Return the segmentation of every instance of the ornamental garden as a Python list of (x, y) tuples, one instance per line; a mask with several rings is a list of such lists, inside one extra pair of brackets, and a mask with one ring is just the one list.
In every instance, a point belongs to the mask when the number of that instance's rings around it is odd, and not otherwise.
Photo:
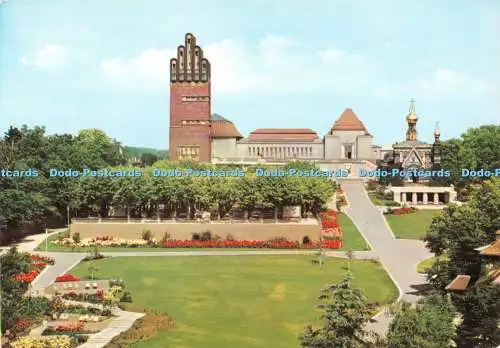
[(126, 302), (133, 302), (130, 292), (126, 290), (126, 283), (120, 279), (96, 280), (92, 272), (80, 278), (70, 274), (65, 274), (57, 277), (54, 284), (42, 289), (33, 289), (32, 284), (42, 271), (47, 267), (54, 265), (54, 259), (36, 254), (22, 253), (13, 248), (1, 256), (2, 270), (1, 276), (2, 306), (2, 330), (4, 334), (2, 338), (2, 347), (21, 348), (70, 348), (80, 346), (89, 340), (92, 336), (107, 328), (110, 323), (119, 319), (123, 312), (120, 308)]

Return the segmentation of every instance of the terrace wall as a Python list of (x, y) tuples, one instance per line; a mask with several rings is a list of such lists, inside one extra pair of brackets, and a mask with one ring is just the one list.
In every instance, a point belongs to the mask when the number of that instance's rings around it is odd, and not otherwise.
[(224, 238), (230, 233), (236, 240), (265, 240), (279, 236), (285, 236), (287, 239), (301, 241), (303, 237), (307, 235), (312, 240), (318, 240), (321, 230), (319, 225), (315, 224), (287, 223), (214, 223), (207, 224), (199, 223), (125, 223), (95, 223), (75, 222), (70, 225), (70, 233), (79, 232), (82, 238), (90, 238), (100, 236), (109, 236), (126, 239), (141, 239), (142, 230), (149, 230), (154, 234), (155, 238), (160, 239), (166, 231), (173, 239), (182, 240), (190, 240), (193, 233), (202, 232), (209, 230), (214, 234)]

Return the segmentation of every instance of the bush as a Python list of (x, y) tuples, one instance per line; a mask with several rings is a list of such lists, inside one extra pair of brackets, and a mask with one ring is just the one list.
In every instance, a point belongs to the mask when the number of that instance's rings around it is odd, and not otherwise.
[(302, 240), (302, 244), (310, 244), (311, 242), (310, 238), (308, 237), (310, 236), (305, 235), (307, 236), (304, 236)]
[(288, 242), (288, 239), (284, 236), (275, 236), (277, 237), (273, 237), (267, 240), (268, 242), (275, 243)]
[(226, 241), (234, 241), (235, 239), (233, 235), (231, 234), (227, 234), (225, 238)]
[(74, 244), (79, 244), (81, 241), (81, 237), (79, 232), (74, 232), (76, 233), (73, 233), (72, 237)]
[(165, 232), (164, 233), (160, 241), (160, 243), (162, 243), (166, 241), (171, 240), (171, 236), (169, 232), (167, 231)]
[(394, 193), (392, 192), (387, 192), (383, 194), (383, 198), (386, 200), (393, 201), (394, 199)]
[(146, 241), (151, 241), (151, 240), (153, 237), (153, 232), (152, 234), (151, 230), (143, 230), (142, 233), (142, 239)]
[(219, 238), (219, 239), (221, 238), (217, 236), (213, 236), (211, 231), (207, 230), (205, 232), (199, 233), (193, 233), (192, 236), (192, 241), (208, 241), (217, 240), (214, 238)]

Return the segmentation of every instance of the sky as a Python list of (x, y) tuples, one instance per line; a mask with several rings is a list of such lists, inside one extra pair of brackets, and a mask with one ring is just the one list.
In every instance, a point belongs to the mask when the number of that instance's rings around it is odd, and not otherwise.
[(406, 121), (410, 99), (415, 98), (418, 117), (419, 140), (432, 141), (434, 125), (438, 122), (443, 139), (457, 137), (470, 127), (500, 123), (500, 1), (435, 0), (255, 0), (243, 1), (209, 0), (173, 1), (169, 0), (0, 0), (0, 132), (5, 132), (10, 125), (46, 126), (47, 133), (75, 133), (84, 128), (99, 128), (125, 145), (168, 149), (169, 93), (169, 62), (187, 32), (193, 33), (212, 66), (212, 111), (230, 119), (244, 135), (257, 128), (310, 128), (324, 136), (345, 108), (352, 108), (374, 137), (376, 143), (383, 146), (405, 139)]

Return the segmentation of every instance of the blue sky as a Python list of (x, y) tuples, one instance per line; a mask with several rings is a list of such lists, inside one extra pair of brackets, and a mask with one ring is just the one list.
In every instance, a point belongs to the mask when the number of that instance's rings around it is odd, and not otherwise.
[(5, 131), (9, 125), (45, 125), (49, 133), (74, 133), (83, 128), (98, 128), (127, 145), (168, 148), (169, 60), (187, 32), (193, 32), (212, 64), (212, 110), (233, 121), (244, 135), (256, 128), (273, 127), (312, 128), (323, 136), (345, 108), (352, 108), (374, 136), (376, 144), (385, 145), (405, 137), (405, 120), (410, 98), (416, 98), (419, 138), (430, 141), (435, 122), (439, 121), (442, 138), (456, 137), (469, 127), (500, 122), (500, 2), (496, 0), (471, 1), (459, 0), (398, 0), (390, 1), (324, 0), (320, 1), (278, 0), (226, 1), (212, 0), (173, 1), (167, 0), (10, 0), (0, 5), (0, 131)]

